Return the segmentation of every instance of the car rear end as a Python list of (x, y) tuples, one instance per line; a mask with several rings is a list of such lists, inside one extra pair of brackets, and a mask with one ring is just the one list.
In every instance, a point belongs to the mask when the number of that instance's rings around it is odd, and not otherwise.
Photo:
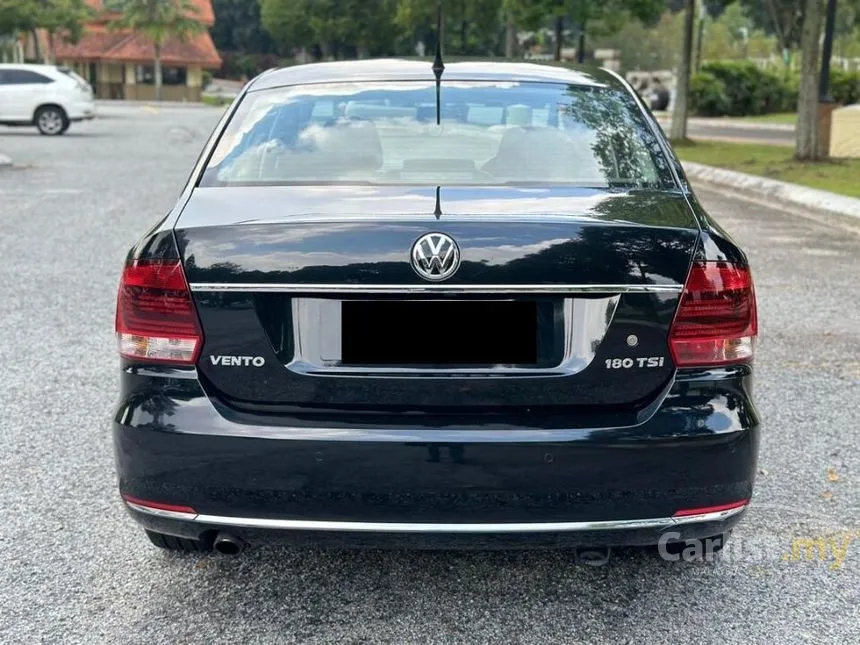
[(66, 99), (62, 106), (65, 110), (70, 121), (92, 120), (96, 115), (96, 107), (92, 87), (85, 79), (69, 68), (58, 66), (55, 78), (62, 83)]
[[(448, 82), (437, 109), (449, 119), (421, 123), (433, 86), (313, 87), (287, 96), (261, 92), (232, 118), (177, 220), (155, 228), (129, 253), (119, 291), (116, 321), (122, 365), (121, 398), (113, 421), (120, 489), (131, 514), (150, 531), (209, 545), (219, 531), (238, 540), (457, 547), (653, 544), (669, 532), (677, 540), (723, 534), (737, 522), (751, 497), (758, 445), (758, 418), (751, 400), (752, 363), (757, 325), (751, 273), (744, 254), (703, 216), (678, 184), (659, 136), (625, 89), (538, 87), (501, 81)], [(452, 242), (460, 264), (442, 280), (422, 272), (420, 242), (429, 235), (431, 247)], [(537, 150), (534, 142), (560, 139), (581, 158), (574, 164)], [(348, 168), (333, 165), (326, 146), (367, 158)], [(615, 110), (620, 129), (574, 115)], [(554, 165), (579, 174), (547, 181)], [(605, 163), (605, 147), (616, 147), (612, 165)], [(599, 175), (580, 180), (588, 162)]]

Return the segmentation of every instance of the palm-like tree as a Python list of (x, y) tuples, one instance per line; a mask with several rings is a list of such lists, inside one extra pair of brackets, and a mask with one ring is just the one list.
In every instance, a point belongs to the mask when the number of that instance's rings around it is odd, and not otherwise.
[(198, 9), (188, 0), (124, 0), (119, 7), (122, 15), (110, 24), (115, 29), (129, 29), (142, 33), (154, 44), (154, 75), (156, 100), (162, 101), (162, 68), (161, 59), (163, 46), (168, 39), (173, 38), (183, 41), (191, 35), (201, 32), (206, 29), (198, 16)]

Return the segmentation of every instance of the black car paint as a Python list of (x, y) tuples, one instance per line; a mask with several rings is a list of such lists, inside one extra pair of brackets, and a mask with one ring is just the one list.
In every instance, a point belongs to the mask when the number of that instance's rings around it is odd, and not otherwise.
[[(645, 412), (640, 423), (631, 426), (545, 428), (546, 418), (527, 415), (507, 418), (492, 411), (472, 417), (473, 428), (464, 430), (456, 418), (425, 418), (393, 413), (370, 424), (344, 413), (310, 427), (299, 417), (245, 415), (209, 400), (192, 371), (126, 366), (123, 372), (125, 398), (117, 413), (114, 430), (121, 489), (137, 497), (192, 505), (199, 513), (255, 517), (359, 521), (422, 522), (519, 522), (584, 521), (672, 516), (678, 510), (747, 499), (752, 495), (759, 439), (758, 417), (749, 397), (751, 375), (748, 367), (679, 372), (660, 405)], [(615, 543), (656, 543), (654, 532), (612, 536)], [(553, 537), (557, 541), (594, 543), (607, 538), (591, 534)], [(173, 531), (193, 538), (211, 527), (174, 525)], [(154, 529), (165, 525), (138, 513), (138, 519)], [(735, 523), (730, 523), (700, 535), (714, 535)]]
[[(205, 368), (168, 368), (122, 360), (121, 398), (113, 426), (121, 491), (136, 497), (193, 506), (199, 513), (248, 516), (419, 522), (570, 521), (670, 516), (681, 508), (700, 507), (747, 499), (752, 495), (759, 439), (759, 419), (751, 399), (751, 366), (676, 371), (670, 362), (642, 388), (641, 396), (618, 407), (609, 401), (588, 404), (573, 397), (534, 413), (534, 394), (547, 389), (546, 380), (530, 391), (516, 388), (468, 392), (472, 407), (464, 410), (462, 392), (440, 380), (434, 383), (436, 410), (399, 405), (396, 391), (387, 399), (378, 388), (352, 388), (335, 380), (297, 406), (272, 401), (271, 388), (257, 400), (242, 390), (242, 376), (218, 388)], [(560, 240), (548, 246), (598, 260), (600, 241), (587, 233), (595, 230), (621, 250), (644, 239), (680, 256), (668, 264), (654, 253), (654, 262), (620, 272), (606, 261), (585, 274), (569, 271), (576, 282), (650, 284), (659, 279), (682, 285), (692, 258), (747, 263), (744, 254), (697, 203), (671, 150), (680, 185), (676, 194), (548, 187), (504, 188), (438, 187), (442, 214), (435, 208), (437, 187), (298, 187), (261, 189), (250, 209), (242, 189), (194, 189), (194, 181), (214, 143), (213, 137), (175, 208), (130, 251), (128, 259), (183, 258), (189, 282), (342, 282), (417, 283), (416, 275), (380, 260), (392, 249), (405, 250), (420, 232), (442, 229), (469, 246), (471, 240), (498, 237), (497, 245), (511, 245), (505, 226), (535, 225), (539, 241)], [(258, 252), (266, 232), (306, 229), (339, 248), (345, 261), (324, 271), (299, 263), (285, 270), (268, 270), (238, 247)], [(514, 260), (493, 264), (493, 245), (486, 245), (483, 260), (464, 264), (456, 280), (522, 284), (547, 282), (539, 254), (524, 252)], [(629, 311), (631, 328), (613, 324), (600, 350), (622, 351), (624, 334), (644, 332), (642, 306), (657, 312), (663, 345), (678, 295), (624, 294), (617, 316)], [(222, 294), (217, 304), (198, 292), (197, 302), (208, 342), (230, 333), (231, 317), (255, 315), (252, 295)], [(526, 536), (524, 545), (575, 543), (655, 543), (657, 531)], [(197, 538), (217, 529), (132, 512), (137, 520), (151, 529)], [(349, 250), (348, 236), (372, 231), (369, 215), (380, 215), (378, 247)], [(725, 521), (684, 527), (684, 537), (715, 535), (732, 527), (740, 516)], [(249, 538), (320, 539), (322, 534), (291, 535), (232, 530)], [(234, 244), (221, 256), (202, 261), (208, 250), (225, 244)], [(524, 540), (517, 536), (501, 536), (506, 546)], [(247, 394), (243, 397), (223, 397), (222, 389)], [(469, 545), (492, 544), (489, 535)], [(511, 222), (500, 225), (499, 213), (507, 213)], [(337, 406), (318, 405), (335, 398)]]
[[(439, 230), (455, 237), (464, 259), (458, 273), (445, 284), (522, 285), (542, 284), (683, 285), (697, 240), (696, 224), (682, 194), (543, 187), (493, 189), (441, 187), (442, 217), (432, 215), (436, 191), (425, 187), (332, 187), (328, 189), (294, 187), (286, 188), (213, 188), (196, 190), (174, 230), (189, 283), (419, 285), (423, 282), (411, 268), (405, 251), (422, 234)], [(366, 406), (508, 407), (583, 406), (592, 409), (623, 403), (632, 414), (667, 383), (673, 373), (664, 338), (677, 304), (678, 293), (623, 294), (611, 327), (588, 371), (564, 378), (438, 379), (431, 388), (413, 379), (331, 377), (315, 379), (283, 369), (284, 360), (271, 340), (282, 334), (268, 331), (262, 320), (266, 311), (289, 311), (288, 297), (247, 293), (197, 292), (194, 296), (206, 337), (199, 369), (213, 396), (221, 394), (238, 402), (291, 403), (317, 407)], [(644, 347), (659, 347), (662, 367), (639, 372), (620, 389), (606, 386), (605, 359), (642, 356), (642, 349), (628, 347), (624, 339), (635, 333)], [(266, 363), (250, 377), (241, 370), (210, 364), (205, 356), (232, 355), (262, 356)], [(244, 212), (253, 197), (254, 218), (232, 222), (230, 215)]]

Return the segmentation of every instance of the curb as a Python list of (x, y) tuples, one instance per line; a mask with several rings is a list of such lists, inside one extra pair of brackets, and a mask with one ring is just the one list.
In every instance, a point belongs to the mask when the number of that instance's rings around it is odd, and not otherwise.
[(777, 201), (785, 205), (799, 207), (828, 215), (847, 216), (860, 219), (860, 199), (854, 198), (790, 183), (691, 162), (681, 162), (689, 179), (718, 187), (729, 188), (752, 197)]
[[(733, 128), (745, 130), (794, 132), (795, 126), (790, 124), (758, 123), (729, 118), (689, 118), (688, 125), (694, 125), (719, 128)], [(671, 126), (671, 119), (658, 119), (659, 124), (665, 128)]]
[(11, 158), (1, 153), (0, 154), (0, 168), (10, 167), (12, 166), (12, 162)]

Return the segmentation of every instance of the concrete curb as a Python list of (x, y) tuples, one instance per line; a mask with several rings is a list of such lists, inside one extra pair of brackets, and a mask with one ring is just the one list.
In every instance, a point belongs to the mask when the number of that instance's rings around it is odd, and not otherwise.
[[(745, 130), (772, 131), (794, 132), (795, 126), (791, 124), (758, 123), (729, 118), (692, 118), (688, 120), (688, 125), (694, 125), (718, 128), (733, 128)], [(671, 119), (657, 119), (662, 127), (666, 128), (671, 126)]]
[(777, 201), (783, 204), (815, 211), (822, 214), (854, 217), (860, 219), (860, 199), (850, 197), (789, 183), (691, 162), (683, 162), (683, 166), (690, 180), (730, 189), (757, 198)]

